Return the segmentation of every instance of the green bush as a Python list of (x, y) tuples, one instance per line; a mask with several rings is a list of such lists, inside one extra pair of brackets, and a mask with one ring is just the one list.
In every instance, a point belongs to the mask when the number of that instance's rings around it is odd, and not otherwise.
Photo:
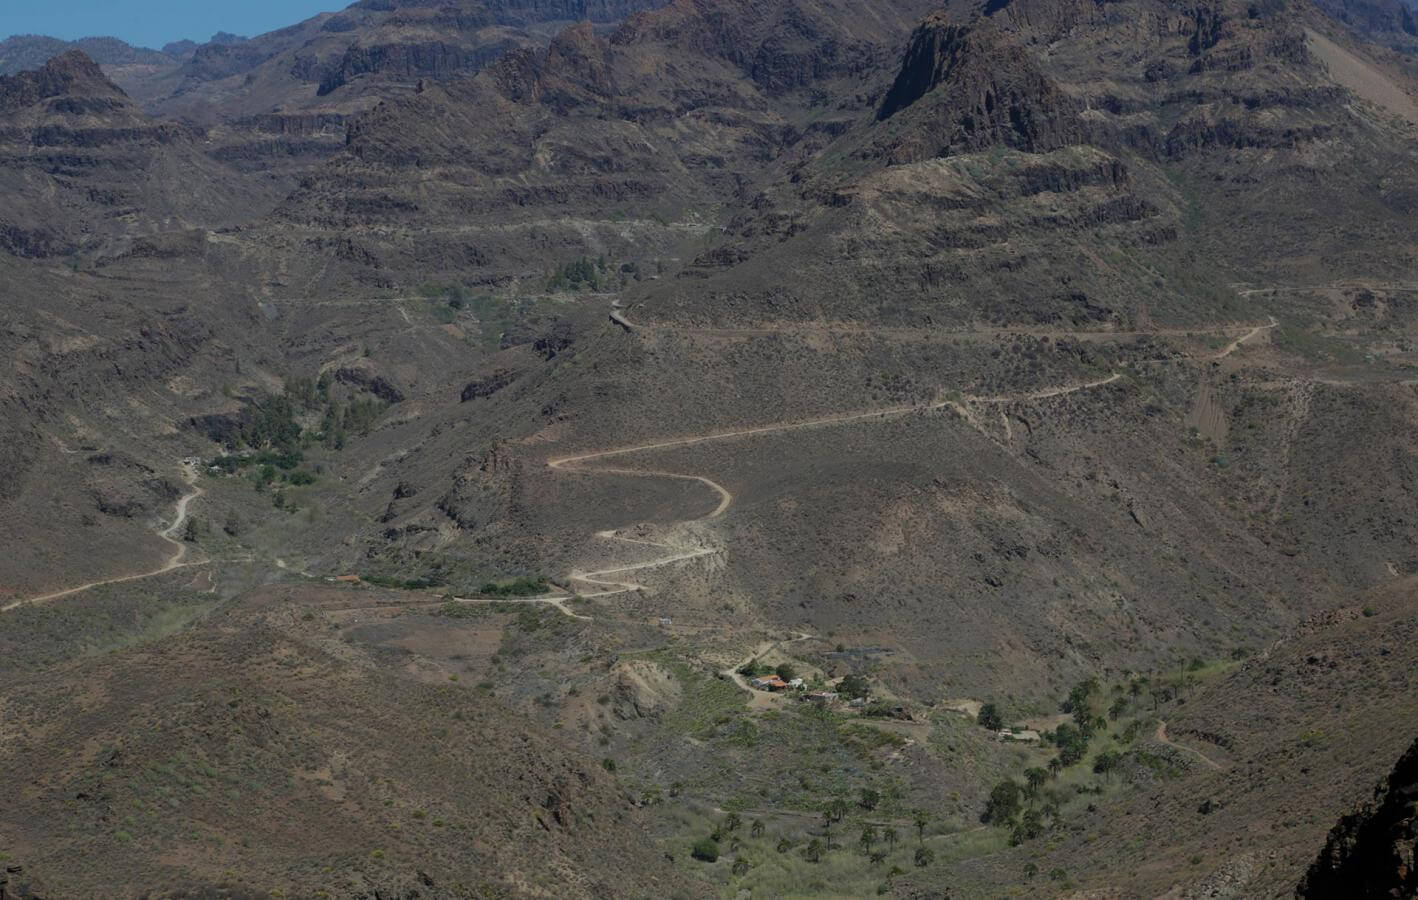
[(719, 846), (712, 838), (706, 837), (696, 842), (692, 847), (691, 854), (694, 858), (702, 861), (711, 863), (717, 861), (719, 854)]
[(480, 592), (486, 595), (497, 596), (532, 596), (548, 593), (550, 584), (545, 576), (530, 577), (525, 576), (503, 582), (488, 582), (481, 587)]

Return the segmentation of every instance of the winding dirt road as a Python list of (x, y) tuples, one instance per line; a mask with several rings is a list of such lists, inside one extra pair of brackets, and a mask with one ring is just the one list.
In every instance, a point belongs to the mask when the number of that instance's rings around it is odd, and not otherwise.
[(198, 561), (184, 562), (188, 549), (187, 544), (176, 535), (186, 522), (190, 503), (205, 492), (197, 483), (196, 468), (190, 464), (183, 464), (183, 479), (191, 487), (190, 491), (178, 499), (175, 509), (175, 516), (171, 524), (157, 532), (158, 536), (174, 545), (176, 549), (164, 565), (150, 571), (97, 580), (67, 589), (11, 602), (0, 608), (0, 614), (25, 605), (45, 602), (79, 593), (100, 586), (138, 580), (156, 576), (184, 567), (202, 564)]
[[(971, 419), (968, 408), (972, 404), (1000, 404), (1053, 398), (1117, 382), (1122, 376), (1115, 372), (1106, 377), (1075, 385), (1049, 388), (1018, 395), (985, 396), (965, 395), (958, 400), (947, 399), (925, 404), (904, 405), (697, 435), (547, 459), (550, 469), (588, 474), (667, 478), (699, 482), (717, 493), (720, 501), (708, 514), (684, 522), (709, 520), (722, 516), (732, 504), (734, 496), (726, 487), (704, 476), (660, 470), (635, 469), (618, 466), (587, 466), (588, 462), (649, 451), (690, 446), (708, 442), (902, 416), (951, 408)], [(719, 553), (722, 548), (685, 546), (623, 537), (611, 530), (596, 533), (600, 538), (656, 547), (671, 551), (668, 555), (637, 563), (590, 571), (573, 570), (568, 577), (568, 582), (592, 585), (608, 589), (579, 596), (598, 597), (645, 589), (641, 584), (599, 577), (653, 568)]]
[(1160, 721), (1154, 735), (1154, 739), (1158, 742), (1185, 752), (1197, 758), (1210, 769), (1219, 771), (1223, 769), (1222, 765), (1211, 759), (1199, 750), (1172, 741), (1167, 734), (1165, 721)]

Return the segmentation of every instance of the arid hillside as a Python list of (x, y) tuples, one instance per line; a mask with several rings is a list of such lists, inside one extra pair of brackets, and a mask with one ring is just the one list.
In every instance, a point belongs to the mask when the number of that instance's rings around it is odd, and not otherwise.
[[(368, 653), (341, 639), (339, 626), (385, 598), (369, 598), (352, 612), (330, 588), (258, 587), (227, 602), (207, 598), (200, 582), (164, 581), (162, 599), (126, 600), (111, 593), (79, 599), (77, 612), (104, 620), (108, 628), (74, 627), (51, 609), (22, 610), (7, 619), (7, 659), (49, 640), (43, 675), (7, 663), (1, 767), (12, 789), (0, 822), (11, 872), (8, 897), (236, 892), (246, 896), (326, 892), (347, 896), (462, 896), (479, 894), (582, 896), (701, 896), (643, 840), (644, 820), (609, 773), (475, 689), (442, 679), (410, 677), (398, 655)], [(30, 638), (16, 649), (9, 627), (24, 627)], [(626, 893), (625, 871), (634, 871), (636, 888)], [(94, 656), (89, 641), (112, 651)]]
[(370, 2), (251, 39), (225, 39), (107, 74), (79, 52), (0, 80), (0, 153), (16, 202), (0, 214), (3, 299), (0, 466), (0, 665), (8, 674), (0, 767), (24, 785), (0, 817), (0, 848), (19, 896), (209, 892), (403, 896), (1282, 896), (1370, 858), (1364, 815), (1325, 836), (1412, 743), (1411, 638), (1418, 490), (1413, 203), (1418, 196), (1418, 85), (1399, 10), (1283, 0), (1179, 6), (1166, 0), (855, 3), (820, 0), (682, 0), (661, 4)]

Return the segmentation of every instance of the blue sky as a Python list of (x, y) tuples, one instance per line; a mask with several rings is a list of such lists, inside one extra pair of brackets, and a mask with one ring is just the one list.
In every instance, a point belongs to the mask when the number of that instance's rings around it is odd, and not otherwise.
[(43, 34), (65, 39), (93, 36), (115, 36), (135, 45), (159, 48), (167, 42), (188, 38), (202, 42), (219, 30), (250, 36), (301, 21), (319, 12), (341, 9), (353, 0), (177, 0), (0, 0), (0, 39), (13, 34)]

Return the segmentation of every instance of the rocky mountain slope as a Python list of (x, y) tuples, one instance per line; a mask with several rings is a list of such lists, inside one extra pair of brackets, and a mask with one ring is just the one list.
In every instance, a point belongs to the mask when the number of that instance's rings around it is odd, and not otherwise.
[(270, 184), (244, 179), (206, 155), (203, 133), (187, 126), (154, 120), (146, 115), (81, 51), (69, 51), (39, 69), (0, 78), (0, 153), (4, 160), (2, 183), (10, 201), (0, 223), (0, 244), (8, 253), (28, 257), (62, 257), (80, 253), (112, 253), (125, 246), (122, 238), (188, 226), (218, 227), (258, 216), (276, 199)]

